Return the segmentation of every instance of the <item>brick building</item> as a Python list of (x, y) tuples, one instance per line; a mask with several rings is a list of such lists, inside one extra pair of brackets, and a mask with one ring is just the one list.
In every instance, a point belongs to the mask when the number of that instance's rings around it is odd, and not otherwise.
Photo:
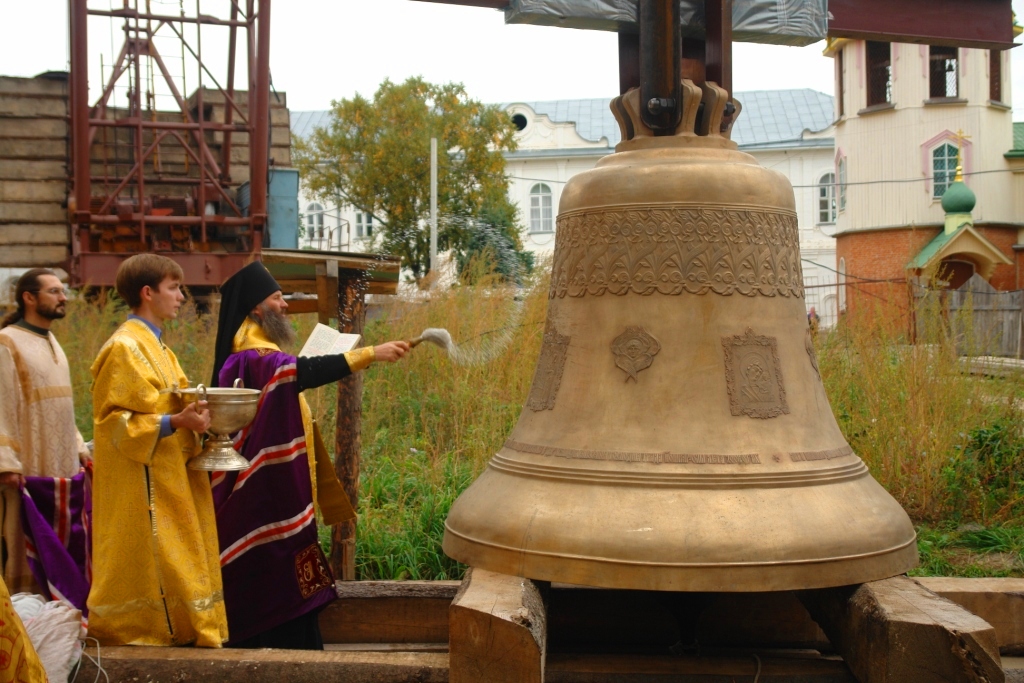
[(830, 41), (825, 53), (836, 61), (835, 175), (837, 204), (836, 241), (839, 307), (842, 312), (876, 298), (909, 297), (910, 284), (919, 278), (938, 277), (941, 285), (955, 289), (977, 272), (999, 291), (1024, 288), (1021, 260), (1024, 241), (1024, 130), (1016, 130), (1012, 119), (1008, 53), (997, 51), (839, 39)]

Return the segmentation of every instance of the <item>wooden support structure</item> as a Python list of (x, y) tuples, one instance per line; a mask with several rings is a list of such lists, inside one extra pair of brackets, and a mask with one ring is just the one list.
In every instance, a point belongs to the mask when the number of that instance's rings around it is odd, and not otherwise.
[[(317, 313), (319, 322), (326, 325), (335, 318), (340, 332), (361, 334), (365, 318), (366, 294), (396, 294), (401, 261), (397, 257), (341, 252), (301, 250), (267, 249), (262, 251), (262, 260), (289, 298), (289, 313)], [(358, 510), (358, 488), (362, 391), (362, 374), (356, 373), (340, 381), (338, 385), (335, 443), (335, 470), (352, 504)], [(344, 580), (355, 580), (355, 554), (356, 520), (333, 526), (330, 561), (335, 577)], [(305, 298), (293, 298), (297, 293)]]
[[(362, 373), (354, 373), (338, 382), (336, 421), (336, 454), (335, 467), (338, 477), (354, 507), (357, 505), (361, 442)], [(338, 310), (339, 330), (344, 333), (362, 334), (365, 318), (365, 284), (361, 277), (348, 271), (338, 279)], [(344, 580), (356, 580), (356, 520), (349, 520), (333, 527), (330, 561), (336, 576)]]
[(1024, 579), (1014, 578), (984, 578), (968, 579), (945, 577), (916, 578), (923, 587), (957, 604), (988, 622), (994, 628), (1001, 655), (1024, 656)]
[[(642, 680), (646, 683), (704, 683), (710, 680), (750, 681), (760, 665), (760, 683), (858, 683), (845, 662), (829, 653), (831, 646), (793, 593), (713, 594), (697, 623), (701, 649), (665, 654), (681, 636), (665, 593), (601, 589), (552, 584), (547, 596), (547, 636), (545, 676), (548, 683), (619, 683)], [(196, 681), (211, 679), (256, 683), (319, 679), (351, 682), (402, 683), (411, 680), (439, 683), (450, 680), (448, 647), (450, 608), (461, 586), (457, 581), (357, 581), (337, 583), (338, 599), (319, 615), (326, 652), (258, 651), (152, 647), (103, 647), (101, 660), (111, 680)], [(1020, 625), (1021, 579), (919, 578), (917, 582), (978, 605), (991, 624)], [(1024, 659), (1003, 659), (1007, 681), (1024, 681)], [(94, 665), (86, 660), (81, 677), (90, 680), (96, 677)], [(1008, 632), (995, 627), (1005, 652)], [(966, 680), (951, 674), (946, 680)]]
[(547, 643), (547, 618), (542, 589), (531, 580), (472, 568), (467, 574), (458, 593), (451, 605), (449, 621), (450, 637), (449, 649), (450, 683), (543, 683)]
[(987, 622), (950, 601), (936, 595), (911, 579), (900, 576), (863, 585), (801, 592), (801, 600), (840, 653), (859, 683), (936, 683), (954, 681), (969, 683), (1003, 683), (1004, 678), (995, 631)]

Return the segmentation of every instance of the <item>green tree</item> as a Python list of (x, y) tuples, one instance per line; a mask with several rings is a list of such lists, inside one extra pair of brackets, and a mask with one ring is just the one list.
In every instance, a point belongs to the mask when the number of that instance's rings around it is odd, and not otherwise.
[(399, 256), (417, 279), (429, 272), (430, 138), (438, 138), (438, 211), (441, 217), (470, 217), (470, 220), (438, 220), (438, 249), (464, 254), (473, 234), (474, 217), (487, 213), (514, 217), (503, 221), (502, 231), (516, 249), (521, 249), (515, 206), (510, 203), (503, 151), (515, 150), (515, 127), (508, 114), (499, 107), (470, 99), (461, 84), (432, 85), (419, 78), (411, 78), (399, 85), (385, 79), (371, 101), (361, 96), (332, 102), (332, 121), (329, 127), (316, 129), (307, 140), (295, 139), (295, 162), (310, 193), (325, 201), (340, 196), (353, 206), (374, 216), (382, 251)]

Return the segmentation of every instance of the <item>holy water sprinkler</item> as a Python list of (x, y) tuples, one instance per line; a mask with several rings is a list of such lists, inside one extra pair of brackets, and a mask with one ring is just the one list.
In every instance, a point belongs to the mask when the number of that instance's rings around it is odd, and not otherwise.
[(410, 347), (414, 348), (422, 342), (429, 342), (451, 353), (455, 346), (450, 334), (446, 329), (440, 328), (427, 328), (417, 337), (409, 341)]

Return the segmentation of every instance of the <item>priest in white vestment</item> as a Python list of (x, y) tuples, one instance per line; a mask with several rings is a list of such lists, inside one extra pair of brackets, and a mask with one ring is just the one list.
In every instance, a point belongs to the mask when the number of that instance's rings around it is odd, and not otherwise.
[(17, 309), (0, 323), (0, 540), (0, 556), (4, 581), (11, 592), (39, 592), (28, 563), (20, 512), (22, 476), (34, 476), (70, 478), (77, 474), (89, 453), (75, 423), (72, 386), (67, 358), (50, 329), (52, 321), (63, 318), (67, 299), (64, 286), (52, 271), (32, 268), (19, 279), (16, 290)]

